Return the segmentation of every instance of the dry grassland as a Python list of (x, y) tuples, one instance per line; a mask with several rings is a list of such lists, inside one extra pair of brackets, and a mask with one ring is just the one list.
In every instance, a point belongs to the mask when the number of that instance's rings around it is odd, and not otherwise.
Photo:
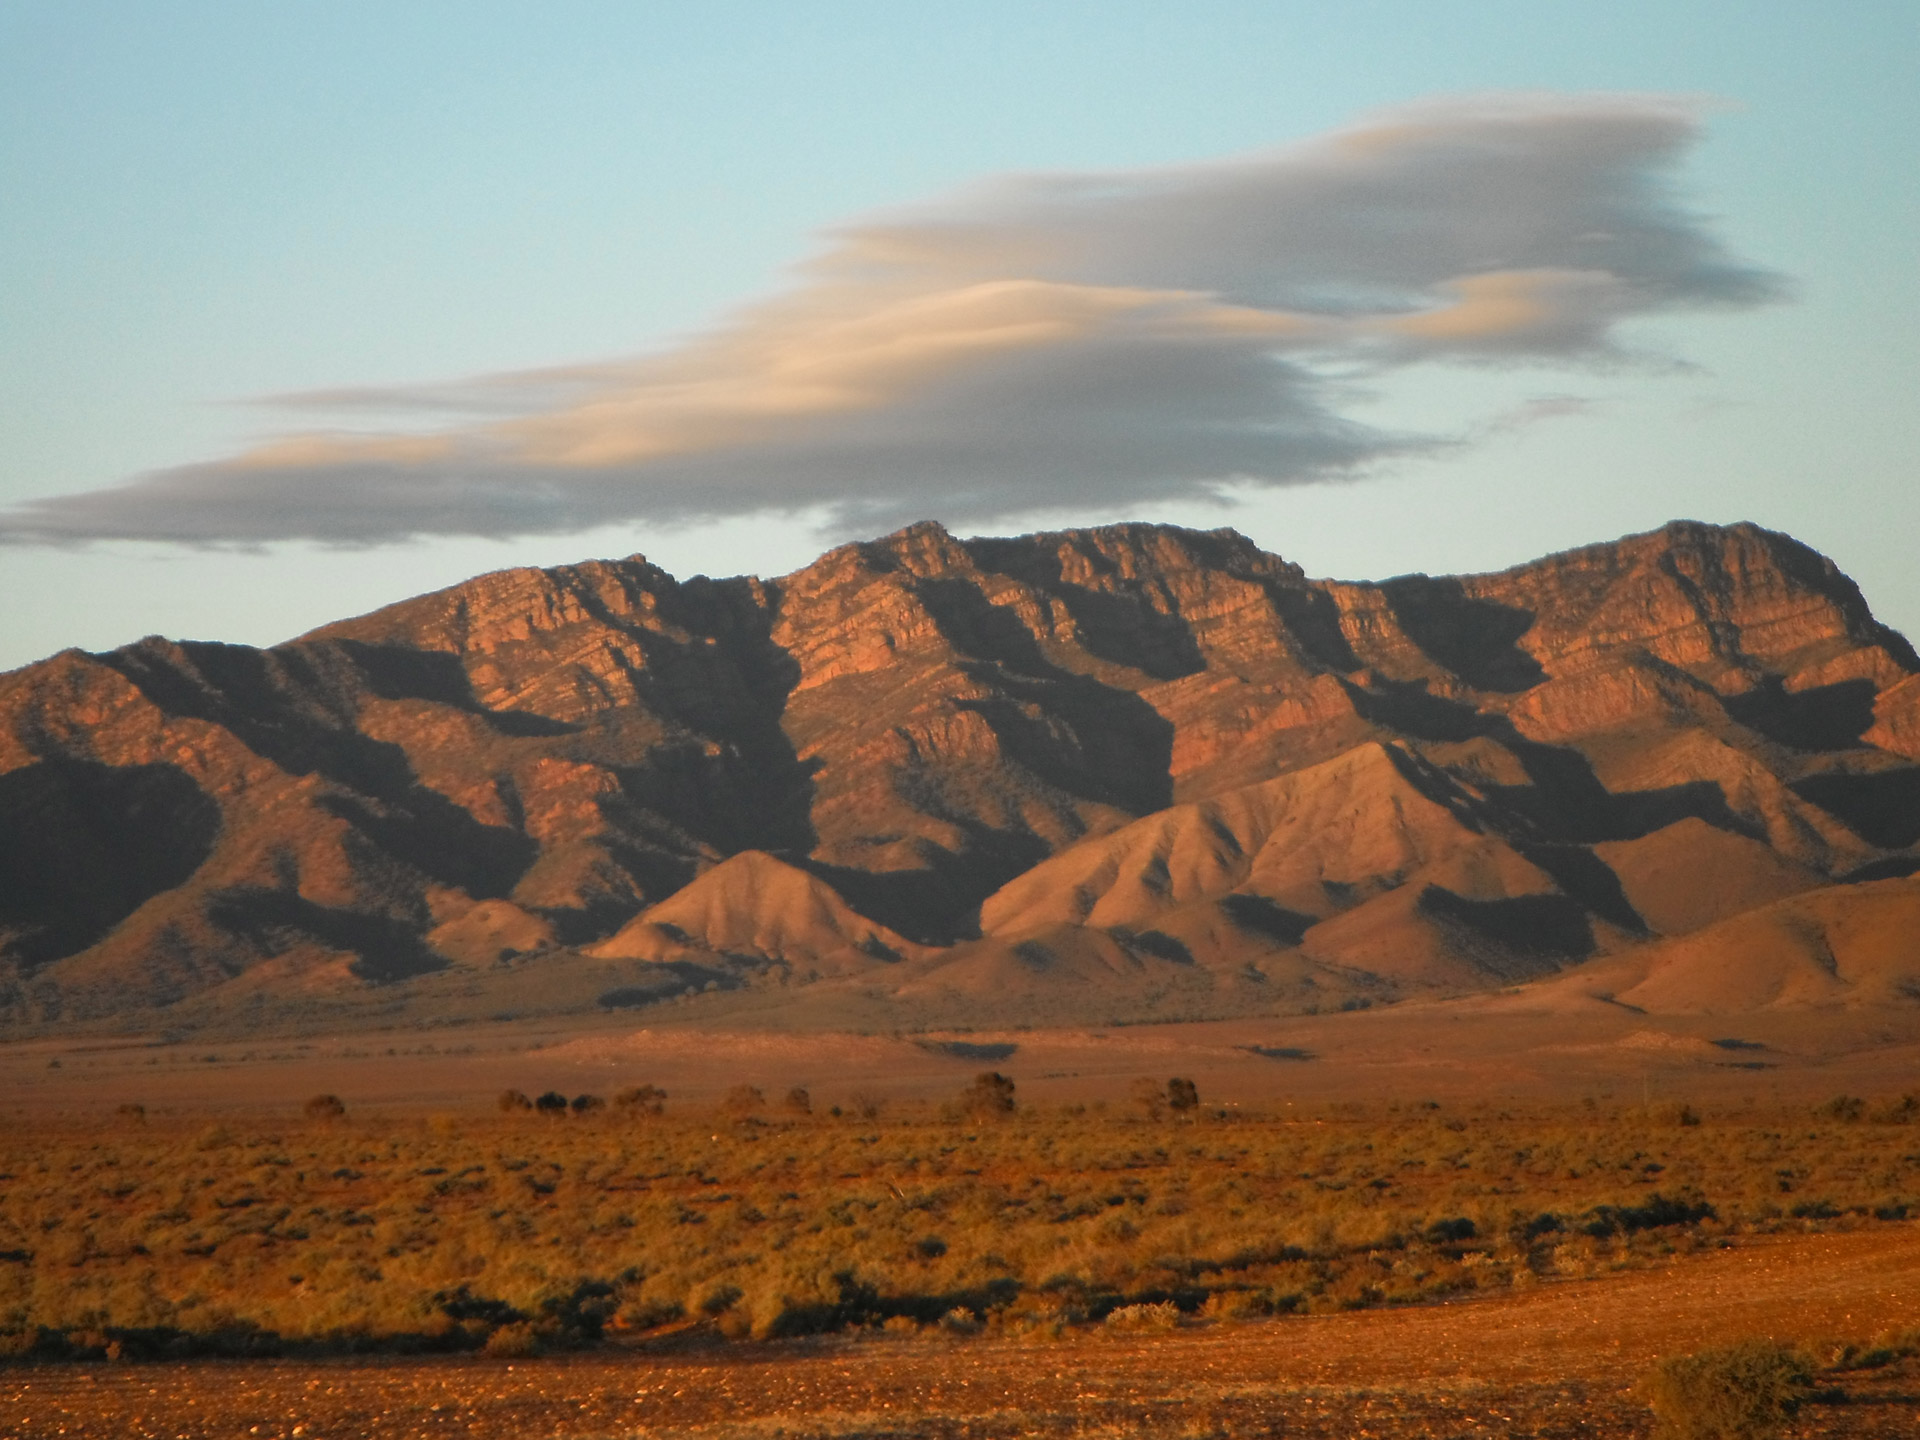
[(1153, 1335), (1200, 1320), (1337, 1312), (1531, 1288), (1546, 1281), (1635, 1270), (1755, 1234), (1902, 1226), (1920, 1213), (1920, 1106), (1893, 1096), (1839, 1107), (1695, 1114), (1682, 1107), (1515, 1109), (1378, 1105), (1282, 1115), (1200, 1109), (1184, 1119), (1140, 1104), (985, 1110), (899, 1104), (870, 1114), (807, 1114), (740, 1096), (732, 1109), (647, 1114), (645, 1107), (392, 1119), (168, 1119), (18, 1124), (0, 1142), (0, 1347), (17, 1359), (463, 1350), (518, 1357), (645, 1335), (705, 1333), (746, 1341), (853, 1330), (1064, 1341), (1093, 1332)]

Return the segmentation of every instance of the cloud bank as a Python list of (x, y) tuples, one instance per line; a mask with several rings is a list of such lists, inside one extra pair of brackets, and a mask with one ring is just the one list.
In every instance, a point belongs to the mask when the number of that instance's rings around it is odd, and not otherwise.
[(1340, 413), (1349, 380), (1418, 362), (1560, 364), (1615, 358), (1621, 322), (1674, 310), (1757, 305), (1779, 293), (1778, 278), (1735, 259), (1675, 194), (1675, 170), (1700, 131), (1696, 105), (1672, 97), (1534, 95), (1435, 101), (1382, 114), (1303, 144), (1224, 160), (1127, 171), (1012, 175), (837, 229), (789, 290), (674, 348), (634, 359), (420, 386), (275, 396), (271, 404), (335, 421), (229, 457), (0, 512), (0, 540), (61, 544), (113, 537), (245, 545), (292, 538), (361, 545), (429, 535), (509, 536), (824, 507), (842, 523), (878, 528), (928, 516), (972, 522), (1077, 506), (1100, 509), (1339, 478), (1430, 441), (1373, 430)]

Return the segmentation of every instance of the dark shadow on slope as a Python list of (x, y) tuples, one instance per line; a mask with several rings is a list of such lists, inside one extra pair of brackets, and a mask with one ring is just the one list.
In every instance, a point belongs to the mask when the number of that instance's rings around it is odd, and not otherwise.
[(1043, 685), (1008, 677), (995, 677), (1008, 696), (958, 701), (956, 707), (977, 712), (993, 730), (1004, 753), (1043, 782), (1080, 799), (1117, 807), (1138, 817), (1173, 804), (1171, 765), (1173, 726), (1138, 697), (1079, 679)]
[(1137, 695), (1057, 666), (1045, 656), (1025, 624), (1007, 608), (994, 605), (972, 584), (961, 579), (918, 580), (915, 590), (947, 641), (974, 663), (965, 667), (972, 678), (1003, 692), (1003, 696), (959, 702), (980, 714), (994, 730), (1006, 753), (1045, 782), (1078, 797), (1143, 815), (1172, 803), (1171, 761), (1174, 726)]
[(1341, 627), (1339, 606), (1330, 593), (1309, 585), (1289, 584), (1271, 576), (1243, 577), (1261, 585), (1290, 635), (1310, 657), (1333, 672), (1350, 673), (1361, 667)]
[(817, 841), (810, 818), (818, 760), (801, 761), (781, 721), (800, 672), (799, 662), (771, 639), (771, 625), (779, 604), (776, 585), (755, 590), (751, 581), (694, 578), (658, 595), (658, 619), (686, 633), (686, 640), (606, 615), (607, 624), (622, 626), (641, 648), (647, 665), (629, 675), (640, 698), (662, 718), (696, 738), (676, 748), (658, 746), (646, 764), (621, 772), (630, 800), (652, 808), (686, 832), (727, 854), (754, 847), (776, 853), (807, 854)]
[(1154, 929), (1137, 932), (1124, 927), (1114, 927), (1107, 932), (1127, 950), (1177, 965), (1191, 966), (1196, 963), (1193, 954), (1187, 945), (1175, 937)]
[(1489, 797), (1525, 816), (1541, 838), (1553, 843), (1584, 844), (1637, 839), (1688, 818), (1696, 818), (1718, 829), (1764, 841), (1764, 829), (1732, 813), (1720, 784), (1710, 780), (1691, 781), (1651, 790), (1612, 793), (1601, 783), (1585, 756), (1573, 749), (1523, 739), (1503, 722), (1489, 731), (1517, 757), (1532, 783), (1527, 786), (1488, 786)]
[(1839, 819), (1869, 843), (1884, 849), (1900, 849), (1920, 842), (1920, 765), (1860, 774), (1836, 774), (1809, 776), (1790, 784), (1793, 792)]
[(350, 952), (357, 957), (350, 968), (357, 977), (373, 983), (388, 983), (446, 968), (447, 962), (426, 948), (412, 925), (388, 916), (324, 907), (286, 891), (248, 889), (224, 891), (210, 899), (206, 913), (213, 923), (249, 942), (256, 949), (268, 955), (282, 954), (304, 941), (312, 941), (334, 950)]
[[(590, 842), (601, 847), (618, 867), (634, 880), (648, 903), (654, 903), (675, 893), (697, 878), (701, 869), (701, 859), (684, 851), (607, 835), (599, 835)], [(631, 916), (623, 914), (620, 923)]]
[(352, 640), (325, 642), (333, 645), (352, 659), (369, 690), (384, 700), (423, 700), (475, 715), (500, 734), (516, 738), (539, 738), (578, 733), (582, 726), (530, 712), (488, 709), (473, 693), (469, 676), (459, 657), (449, 652), (418, 650), (398, 645), (379, 645)]
[(1495, 732), (1504, 717), (1486, 717), (1470, 705), (1430, 694), (1423, 680), (1400, 682), (1375, 674), (1364, 687), (1345, 680), (1340, 682), (1361, 719), (1413, 738), (1439, 742), (1456, 742)]
[(1596, 947), (1587, 913), (1577, 900), (1565, 895), (1536, 895), (1484, 901), (1469, 899), (1437, 886), (1427, 886), (1417, 901), (1418, 910), (1439, 924), (1456, 946), (1481, 966), (1504, 980), (1517, 981), (1540, 976), (1593, 955)]
[(1318, 921), (1316, 917), (1287, 909), (1262, 896), (1236, 893), (1221, 897), (1217, 904), (1230, 922), (1243, 931), (1288, 946), (1298, 945), (1309, 928)]
[(519, 830), (481, 824), (468, 811), (425, 787), (413, 787), (402, 806), (390, 806), (379, 812), (356, 798), (339, 795), (318, 796), (318, 806), (353, 826), (388, 854), (435, 880), (464, 890), (477, 899), (507, 897), (538, 855), (539, 844)]
[(992, 830), (973, 818), (922, 805), (923, 810), (961, 829), (968, 837), (959, 852), (935, 851), (925, 869), (874, 871), (827, 864), (792, 853), (781, 857), (827, 883), (857, 912), (919, 944), (945, 946), (977, 938), (981, 899), (1050, 856), (1047, 842), (1029, 832)]
[(1459, 821), (1469, 829), (1478, 832), (1485, 828), (1472, 800), (1444, 770), (1431, 764), (1422, 757), (1394, 743), (1382, 747), (1390, 762), (1405, 781), (1429, 801), (1451, 811)]
[(1873, 723), (1877, 691), (1872, 681), (1863, 678), (1797, 692), (1787, 692), (1779, 676), (1771, 676), (1747, 694), (1722, 699), (1728, 714), (1738, 722), (1783, 746), (1805, 752), (1821, 752), (1853, 748)]
[(1535, 622), (1533, 612), (1468, 595), (1459, 580), (1414, 575), (1387, 581), (1378, 587), (1404, 632), (1427, 657), (1479, 690), (1511, 693), (1525, 690), (1547, 678), (1542, 667), (1516, 644)]
[(971, 658), (997, 663), (1009, 671), (1036, 679), (1059, 679), (1067, 674), (1046, 657), (1029, 627), (1008, 607), (992, 603), (970, 580), (959, 578), (925, 577), (915, 580), (914, 589), (947, 640), (957, 650)]
[[(1433, 803), (1446, 807), (1469, 829), (1499, 834), (1527, 860), (1550, 876), (1562, 892), (1596, 916), (1634, 934), (1650, 933), (1612, 869), (1583, 843), (1546, 838), (1571, 809), (1585, 825), (1604, 834), (1608, 829), (1634, 825), (1632, 811), (1645, 806), (1623, 805), (1621, 801), (1654, 799), (1656, 813), (1668, 799), (1683, 806), (1686, 814), (1712, 808), (1701, 795), (1653, 792), (1627, 797), (1615, 796), (1602, 787), (1583, 757), (1552, 747), (1531, 745), (1510, 735), (1501, 737), (1529, 767), (1537, 783), (1528, 787), (1487, 787), (1489, 794), (1506, 803), (1517, 797), (1540, 809), (1534, 816), (1513, 805), (1529, 823), (1515, 825), (1515, 815), (1473, 800), (1442, 770), (1393, 744), (1384, 748), (1403, 777)], [(1724, 813), (1724, 798), (1717, 786), (1706, 786)], [(1659, 819), (1654, 829), (1671, 821), (1653, 813), (1639, 817)]]
[(1522, 856), (1550, 876), (1562, 892), (1578, 901), (1596, 916), (1632, 934), (1650, 935), (1650, 929), (1627, 897), (1616, 872), (1589, 849), (1575, 845), (1536, 845), (1519, 847)]
[(215, 643), (146, 640), (99, 658), (118, 671), (164, 712), (221, 725), (254, 752), (293, 775), (320, 774), (364, 793), (390, 795), (406, 791), (414, 784), (411, 767), (401, 746), (371, 739), (352, 728), (352, 688), (359, 675), (343, 652), (325, 646), (291, 647), (284, 651), (259, 651), (250, 647)]
[[(1147, 600), (1140, 585), (1121, 580), (1115, 589), (1086, 586), (1065, 580), (1058, 553), (1025, 539), (985, 539), (968, 541), (965, 548), (981, 569), (1013, 577), (1060, 602), (1074, 621), (1079, 645), (1099, 660), (1141, 671), (1157, 680), (1169, 680), (1203, 671), (1206, 662), (1186, 621), (1179, 615), (1159, 610)], [(1094, 570), (1117, 577), (1118, 571), (1111, 559), (1089, 545), (1078, 551)]]
[(551, 925), (558, 944), (571, 947), (584, 946), (605, 938), (617, 931), (644, 908), (644, 904), (636, 904), (618, 896), (601, 894), (590, 897), (584, 905), (569, 907), (530, 907)]
[[(176, 646), (155, 639), (103, 657), (165, 711), (221, 724), (249, 748), (293, 774), (320, 774), (380, 805), (353, 803), (350, 818), (364, 834), (436, 878), (469, 877), (487, 893), (501, 893), (517, 847), (494, 827), (481, 826), (417, 783), (403, 747), (370, 738), (354, 728), (357, 705), (366, 692), (442, 705), (479, 717), (504, 737), (537, 739), (585, 733), (583, 727), (529, 713), (492, 711), (479, 704), (456, 657), (351, 641), (300, 642), (265, 652), (241, 646), (196, 643)], [(685, 741), (653, 748), (645, 763), (620, 769), (626, 800), (635, 811), (651, 810), (677, 830), (728, 853), (744, 848), (811, 849), (812, 765), (800, 763), (780, 723), (786, 697), (798, 677), (798, 664), (770, 641), (768, 610), (746, 581), (691, 581), (658, 596), (659, 631), (610, 612), (589, 592), (576, 597), (602, 622), (632, 637), (646, 658), (630, 675), (642, 704)]]
[(1848, 884), (1868, 883), (1879, 880), (1904, 878), (1920, 871), (1920, 856), (1908, 855), (1897, 855), (1870, 862), (1839, 877), (1839, 883)]
[(816, 758), (801, 762), (788, 745), (785, 760), (771, 759), (766, 770), (755, 769), (737, 748), (713, 747), (700, 738), (690, 738), (651, 746), (642, 763), (613, 767), (622, 785), (618, 798), (600, 800), (602, 814), (621, 818), (624, 830), (678, 833), (692, 850), (702, 843), (725, 855), (752, 848), (785, 855), (808, 853), (816, 842), (812, 822), (813, 778), (823, 763)]
[(1765, 831), (1733, 814), (1718, 783), (1704, 779), (1648, 791), (1611, 792), (1600, 782), (1589, 760), (1576, 749), (1530, 740), (1519, 734), (1505, 716), (1483, 714), (1467, 704), (1428, 694), (1423, 681), (1397, 682), (1374, 676), (1366, 687), (1342, 682), (1363, 720), (1421, 741), (1456, 742), (1482, 737), (1494, 739), (1514, 755), (1531, 782), (1526, 785), (1480, 787), (1497, 808), (1524, 822), (1524, 829), (1516, 831), (1511, 824), (1492, 826), (1517, 842), (1581, 845), (1639, 838), (1690, 817), (1731, 833), (1764, 840)]
[(221, 824), (220, 808), (184, 771), (167, 764), (113, 767), (89, 761), (54, 757), (0, 775), (0, 932), (15, 932), (0, 950), (27, 970), (93, 945), (148, 899), (186, 882), (211, 852)]

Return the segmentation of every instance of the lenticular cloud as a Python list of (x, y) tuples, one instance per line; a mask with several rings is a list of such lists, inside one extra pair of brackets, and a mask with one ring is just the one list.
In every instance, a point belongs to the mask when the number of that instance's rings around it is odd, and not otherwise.
[(821, 507), (863, 527), (926, 516), (979, 521), (1039, 510), (1206, 497), (1226, 486), (1288, 485), (1342, 477), (1425, 441), (1374, 431), (1342, 415), (1333, 378), (1421, 362), (1548, 364), (1610, 357), (1620, 322), (1666, 311), (1755, 305), (1777, 294), (1776, 278), (1737, 261), (1675, 196), (1673, 172), (1699, 132), (1693, 105), (1659, 96), (1532, 96), (1450, 100), (1397, 110), (1302, 144), (1234, 158), (1132, 171), (1013, 175), (839, 228), (791, 286), (678, 347), (632, 359), (409, 388), (343, 390), (274, 398), (287, 412), (330, 421), (240, 454), (0, 513), (0, 540), (53, 543), (120, 537), (231, 545), (300, 538), (357, 545), (417, 536), (561, 533), (624, 520), (674, 521)]

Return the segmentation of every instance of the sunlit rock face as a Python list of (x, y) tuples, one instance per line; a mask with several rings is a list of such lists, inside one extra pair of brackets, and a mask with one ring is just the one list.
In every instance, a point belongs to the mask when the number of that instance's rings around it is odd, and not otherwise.
[(1248, 1006), (1308, 992), (1378, 998), (1534, 981), (1805, 894), (1901, 880), (1920, 839), (1920, 665), (1833, 564), (1788, 536), (1686, 523), (1489, 575), (1355, 584), (1315, 580), (1236, 533), (1134, 525), (964, 541), (929, 523), (837, 550), (781, 579), (678, 580), (639, 558), (487, 575), (267, 649), (149, 639), (106, 655), (67, 652), (0, 678), (0, 1001), (15, 1022), (100, 1018), (199, 997), (393, 986), (432, 973), (617, 961), (703, 981), (864, 984), (871, 995), (1180, 992)]

